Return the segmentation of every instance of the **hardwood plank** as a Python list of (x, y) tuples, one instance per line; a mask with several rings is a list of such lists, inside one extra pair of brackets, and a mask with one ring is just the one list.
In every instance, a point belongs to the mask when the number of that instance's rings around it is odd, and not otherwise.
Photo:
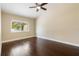
[(26, 39), (25, 39), (12, 42), (4, 43), (2, 45), (2, 54), (0, 55), (5, 56), (79, 56), (79, 47), (69, 45), (57, 42), (44, 39), (35, 37), (30, 38)]

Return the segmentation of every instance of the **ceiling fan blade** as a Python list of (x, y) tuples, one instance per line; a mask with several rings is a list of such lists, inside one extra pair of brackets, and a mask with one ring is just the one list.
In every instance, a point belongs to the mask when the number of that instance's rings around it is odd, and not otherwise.
[(46, 8), (42, 7), (41, 8), (41, 9), (46, 10), (48, 10)]
[(43, 6), (49, 3), (42, 3), (41, 6)]
[(36, 6), (32, 6), (34, 7), (28, 7), (31, 8), (36, 8)]

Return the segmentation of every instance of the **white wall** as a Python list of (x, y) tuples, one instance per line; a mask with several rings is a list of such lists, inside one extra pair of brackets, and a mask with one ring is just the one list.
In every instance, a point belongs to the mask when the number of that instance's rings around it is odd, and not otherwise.
[[(3, 12), (1, 13), (2, 25), (2, 41), (4, 42), (9, 41), (13, 41), (18, 39), (22, 39), (31, 37), (35, 37), (36, 33), (35, 35), (35, 21), (36, 23), (35, 19), (33, 19), (25, 17), (15, 15)], [(19, 20), (23, 21), (28, 22), (29, 26), (29, 32), (11, 32), (11, 21), (13, 20)]]
[(40, 16), (37, 20), (37, 27), (36, 28), (37, 32), (37, 36), (48, 38), (53, 38), (51, 40), (61, 41), (62, 42), (66, 42), (78, 45), (79, 47), (79, 4), (65, 4), (67, 3), (63, 4), (57, 4), (53, 3), (55, 4), (51, 3), (53, 4), (48, 4), (47, 8), (47, 12), (46, 13), (42, 13), (44, 14)]
[(0, 9), (0, 56), (1, 54), (1, 7)]

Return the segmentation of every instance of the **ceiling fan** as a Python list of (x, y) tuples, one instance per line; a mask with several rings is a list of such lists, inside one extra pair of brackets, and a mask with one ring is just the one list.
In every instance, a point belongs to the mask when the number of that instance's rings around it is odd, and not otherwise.
[(48, 10), (47, 9), (43, 7), (45, 5), (49, 3), (40, 3), (42, 4), (38, 3), (35, 3), (35, 6), (29, 7), (30, 8), (36, 8), (37, 13), (40, 9), (44, 10)]

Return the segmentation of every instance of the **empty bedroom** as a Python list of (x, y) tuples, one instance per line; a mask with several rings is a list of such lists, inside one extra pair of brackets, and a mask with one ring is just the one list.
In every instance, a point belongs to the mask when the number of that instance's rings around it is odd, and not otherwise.
[(0, 18), (1, 16), (1, 22), (0, 27), (1, 27), (0, 31), (1, 41), (2, 44), (0, 45), (1, 47), (1, 56), (79, 56), (79, 3), (0, 3), (1, 7), (1, 11), (0, 14), (1, 12)]

